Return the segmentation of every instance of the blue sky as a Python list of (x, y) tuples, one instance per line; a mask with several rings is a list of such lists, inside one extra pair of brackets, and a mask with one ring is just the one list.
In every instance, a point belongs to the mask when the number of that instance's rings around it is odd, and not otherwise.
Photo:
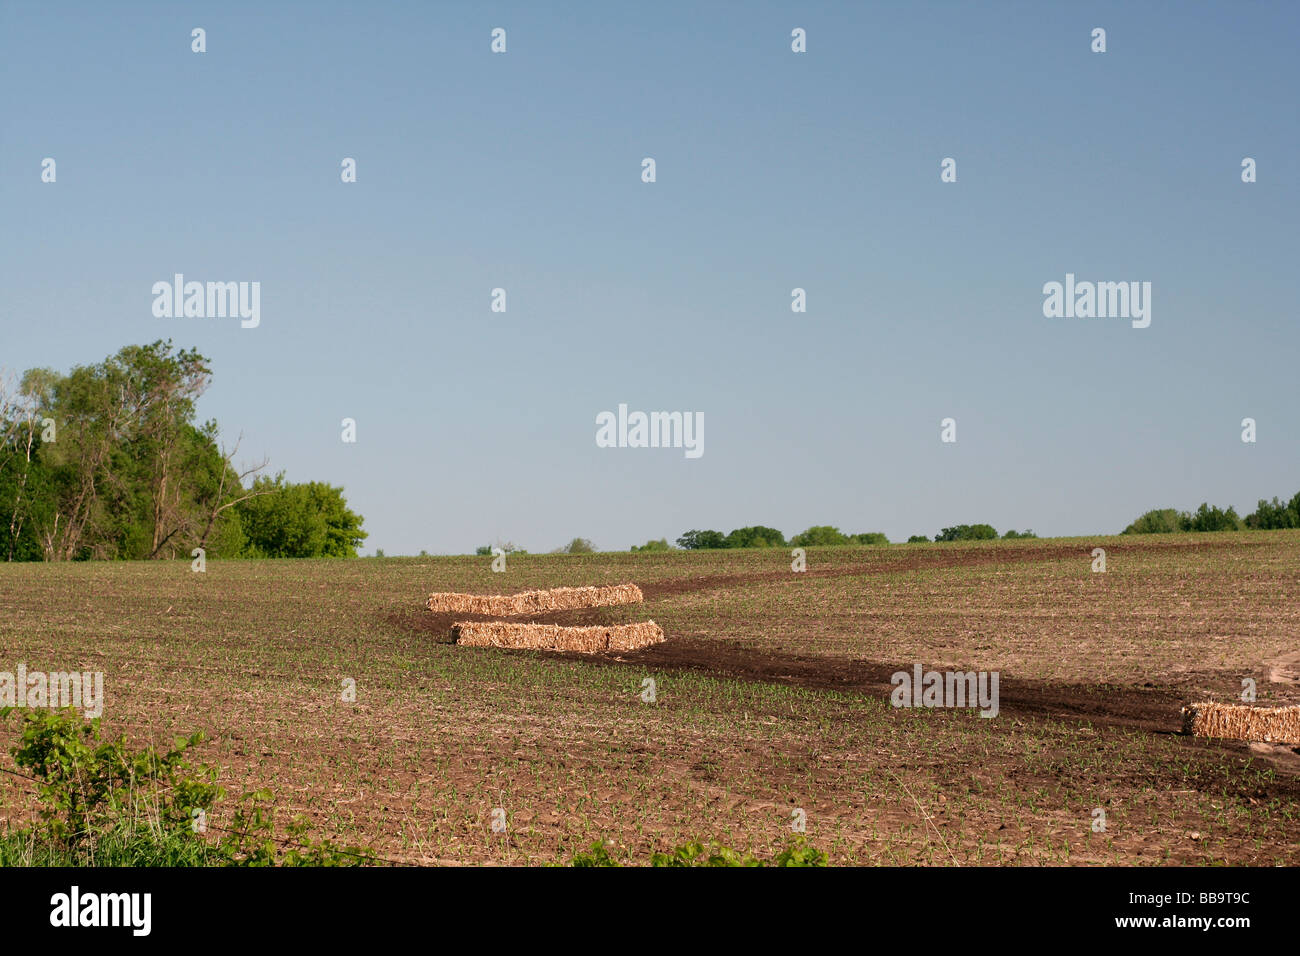
[[(1237, 505), (1300, 490), (1296, 252), (1300, 8), (1294, 4), (754, 4), (194, 3), (68, 4), (0, 2), (0, 263), (0, 366), (10, 370), (96, 362), (124, 345), (168, 338), (211, 357), (215, 380), (199, 406), (251, 462), (266, 456), (291, 479), (339, 483), (366, 520), (367, 551), (457, 553), (498, 538), (546, 551), (579, 534), (610, 550), (695, 528), (769, 524), (791, 534), (815, 523), (903, 538), (970, 521), (1060, 535), (1114, 532), (1152, 506)], [(1044, 318), (1042, 286), (1069, 273), (1083, 280), (1152, 282), (1152, 322)], [(595, 447), (595, 415), (618, 407), (703, 412), (706, 452)], [(153, 316), (151, 286), (179, 272), (196, 281), (260, 281), (262, 322)], [(940, 183), (942, 158), (957, 159), (957, 183)], [(489, 51), (492, 28), (507, 29), (507, 53)], [(489, 311), (492, 288), (507, 289), (507, 313)], [(1244, 416), (1259, 422), (1255, 445), (1239, 440)], [(340, 182), (342, 158), (357, 159), (358, 182)], [(792, 28), (807, 30), (807, 54), (790, 52)], [(1090, 52), (1092, 28), (1107, 29), (1107, 53)], [(942, 418), (957, 419), (957, 443), (940, 442)], [(807, 289), (808, 312), (791, 313), (792, 288)], [(191, 28), (206, 29), (207, 53), (191, 53)], [(1245, 156), (1258, 162), (1258, 183), (1240, 182)], [(57, 160), (57, 183), (41, 183), (42, 158)], [(357, 420), (357, 443), (340, 441), (342, 418)], [(656, 158), (657, 182), (640, 181), (645, 156)]]

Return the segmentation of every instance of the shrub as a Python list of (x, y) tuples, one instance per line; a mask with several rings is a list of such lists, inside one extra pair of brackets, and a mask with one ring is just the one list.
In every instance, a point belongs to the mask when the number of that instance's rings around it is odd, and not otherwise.
[(928, 543), (930, 539), (923, 535), (911, 535), (908, 540), (907, 544), (922, 543)]
[[(214, 843), (206, 839), (197, 824), (225, 793), (215, 782), (215, 769), (190, 763), (187, 751), (205, 739), (202, 732), (176, 740), (171, 750), (161, 751), (151, 745), (133, 752), (124, 735), (105, 741), (98, 718), (87, 721), (73, 711), (40, 710), (24, 713), (19, 744), (11, 750), (17, 768), (29, 771), (37, 783), (40, 826), (13, 830), (0, 837), (0, 865), (113, 866), (330, 866), (359, 864), (365, 851), (306, 839), (307, 823), (298, 819), (288, 825), (288, 834), (300, 844), (285, 850), (274, 836), (273, 809), (259, 805), (273, 798), (268, 790), (242, 796), (226, 836)], [(0, 720), (8, 717), (16, 708), (0, 708)]]
[[(147, 812), (165, 838), (189, 829), (194, 810), (207, 811), (222, 794), (210, 769), (193, 769), (186, 757), (186, 750), (204, 740), (202, 732), (176, 740), (173, 749), (161, 753), (152, 745), (136, 754), (128, 750), (124, 736), (104, 742), (98, 717), (86, 722), (69, 713), (41, 710), (24, 714), (19, 745), (11, 750), (17, 768), (29, 771), (38, 782), (38, 794), (44, 804), (39, 813), (51, 842), (70, 851), (93, 845), (96, 838), (120, 820), (131, 824)], [(0, 717), (7, 717), (13, 708), (0, 709)]]

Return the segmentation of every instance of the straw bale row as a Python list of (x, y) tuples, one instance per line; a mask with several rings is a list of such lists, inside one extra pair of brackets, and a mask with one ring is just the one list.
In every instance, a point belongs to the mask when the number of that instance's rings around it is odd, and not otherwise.
[(653, 621), (619, 625), (567, 627), (549, 624), (501, 622), (465, 622), (453, 624), (450, 635), (453, 643), (470, 646), (483, 646), (597, 653), (609, 651), (629, 651), (663, 642), (665, 638), (663, 630)]
[(509, 616), (639, 603), (643, 601), (642, 591), (633, 583), (612, 586), (564, 587), (547, 590), (528, 591), (510, 595), (477, 595), (457, 593), (435, 593), (430, 595), (427, 606), (430, 611), (499, 616)]

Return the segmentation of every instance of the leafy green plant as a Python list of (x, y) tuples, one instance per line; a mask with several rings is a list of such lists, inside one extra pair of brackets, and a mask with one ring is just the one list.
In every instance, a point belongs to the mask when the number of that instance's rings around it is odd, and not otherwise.
[(798, 838), (790, 843), (787, 847), (774, 857), (769, 865), (776, 867), (824, 867), (828, 865), (828, 858), (825, 852), (811, 846), (802, 838)]
[[(706, 844), (697, 841), (680, 845), (668, 853), (655, 852), (648, 863), (652, 867), (825, 867), (828, 859), (826, 853), (809, 845), (802, 836), (790, 842), (784, 849), (769, 860), (763, 860), (750, 853), (743, 853), (716, 842)], [(611, 856), (605, 843), (596, 840), (586, 853), (575, 854), (570, 864), (575, 867), (617, 867), (622, 865)]]
[[(124, 736), (104, 741), (99, 718), (84, 720), (73, 712), (41, 711), (26, 713), (17, 747), (12, 751), (17, 768), (29, 770), (38, 782), (38, 793), (44, 804), (39, 813), (52, 839), (70, 850), (122, 822), (132, 823), (147, 814), (164, 834), (190, 829), (193, 811), (207, 811), (224, 793), (214, 782), (215, 771), (192, 767), (185, 752), (205, 738), (201, 732), (176, 740), (172, 749), (164, 752), (152, 746), (132, 753)], [(0, 709), (0, 718), (7, 717), (12, 708)]]
[[(341, 847), (329, 840), (310, 840), (307, 821), (297, 817), (287, 825), (288, 841), (275, 838), (273, 795), (266, 789), (242, 795), (233, 813), (232, 824), (222, 839), (208, 840), (198, 823), (225, 794), (212, 767), (191, 762), (187, 752), (207, 738), (201, 731), (179, 739), (165, 752), (152, 745), (132, 751), (124, 735), (105, 740), (99, 718), (86, 720), (71, 709), (67, 711), (37, 710), (23, 713), (18, 745), (11, 750), (17, 768), (28, 771), (37, 784), (39, 827), (10, 831), (0, 838), (0, 865), (338, 866), (359, 864), (369, 857), (362, 847)], [(0, 708), (0, 719), (6, 719), (16, 708)]]
[(600, 841), (594, 841), (587, 852), (577, 854), (572, 858), (571, 866), (581, 868), (616, 867), (621, 865), (610, 855), (605, 844)]

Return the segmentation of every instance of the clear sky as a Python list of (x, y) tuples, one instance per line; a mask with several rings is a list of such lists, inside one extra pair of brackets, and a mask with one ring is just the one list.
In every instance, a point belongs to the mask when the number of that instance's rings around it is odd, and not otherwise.
[[(1300, 491), (1300, 334), (1296, 287), (1300, 184), (1300, 3), (1084, 3), (67, 3), (0, 0), (0, 365), (12, 371), (96, 362), (125, 345), (168, 338), (211, 357), (215, 379), (199, 405), (250, 462), (265, 455), (292, 480), (340, 483), (370, 532), (365, 551), (461, 553), (500, 537), (539, 552), (581, 535), (610, 550), (693, 529), (768, 524), (790, 534), (821, 523), (898, 538), (974, 521), (1056, 535), (1116, 532), (1149, 507), (1237, 506)], [(597, 448), (595, 417), (618, 407), (703, 413), (704, 455), (689, 460), (680, 449)], [(180, 272), (189, 280), (261, 282), (261, 321), (154, 317), (152, 284)], [(1044, 283), (1082, 280), (1151, 282), (1151, 323), (1043, 316)], [(343, 157), (357, 159), (357, 183), (340, 182)], [(1258, 442), (1241, 442), (1242, 418), (1257, 419)], [(490, 52), (492, 28), (506, 29), (507, 53)], [(1242, 158), (1256, 159), (1258, 182), (1241, 182)], [(944, 157), (957, 160), (957, 182), (939, 181)], [(507, 289), (507, 312), (489, 310), (494, 287)], [(957, 420), (957, 442), (940, 442), (943, 418)], [(807, 30), (807, 53), (791, 52), (793, 28)], [(341, 441), (342, 418), (357, 420), (357, 442)], [(791, 312), (793, 288), (806, 289), (807, 313)], [(1093, 27), (1106, 29), (1106, 53), (1091, 52)], [(642, 158), (655, 158), (657, 182), (642, 183)], [(191, 52), (192, 28), (206, 30), (206, 53)], [(57, 182), (41, 182), (43, 158), (56, 159)]]

